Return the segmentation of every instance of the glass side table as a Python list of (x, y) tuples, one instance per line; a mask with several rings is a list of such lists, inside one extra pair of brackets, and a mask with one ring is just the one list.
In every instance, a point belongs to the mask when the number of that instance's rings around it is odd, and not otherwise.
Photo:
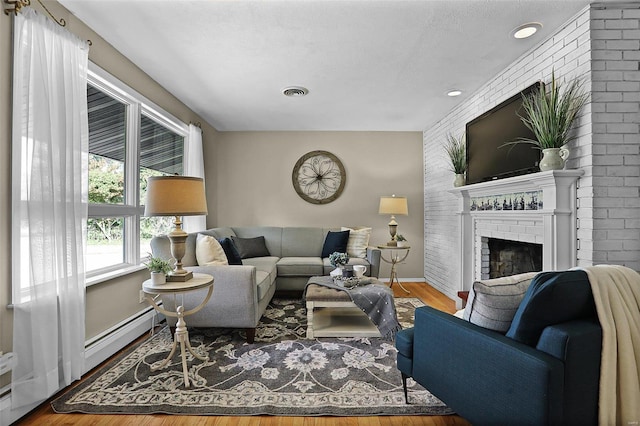
[[(173, 344), (169, 355), (162, 361), (155, 363), (151, 366), (151, 370), (154, 371), (165, 367), (173, 357), (179, 343), (180, 346), (185, 387), (189, 387), (188, 371), (186, 357), (186, 351), (190, 352), (194, 357), (202, 361), (207, 361), (209, 356), (197, 354), (191, 346), (184, 316), (196, 313), (204, 307), (211, 297), (213, 290), (213, 276), (206, 274), (194, 273), (192, 279), (184, 282), (167, 282), (163, 284), (153, 285), (150, 279), (143, 282), (142, 287), (146, 300), (153, 306), (155, 310), (167, 316), (176, 317), (177, 320)], [(158, 305), (155, 300), (155, 296), (170, 294), (177, 295), (205, 288), (208, 288), (207, 295), (199, 305), (192, 309), (185, 311), (183, 306), (176, 303), (176, 312), (166, 310)]]

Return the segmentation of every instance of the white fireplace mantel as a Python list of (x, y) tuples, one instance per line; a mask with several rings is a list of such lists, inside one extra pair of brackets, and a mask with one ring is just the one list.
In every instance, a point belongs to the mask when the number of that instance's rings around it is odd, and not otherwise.
[[(488, 237), (543, 244), (543, 270), (552, 270), (567, 269), (576, 265), (577, 258), (576, 247), (576, 182), (584, 174), (583, 170), (553, 170), (463, 186), (450, 190), (459, 200), (460, 263), (461, 269), (459, 290), (468, 290), (474, 280), (480, 279), (480, 263), (481, 237)], [(533, 193), (541, 198), (542, 204), (538, 209), (524, 210), (484, 210), (472, 209), (473, 201), (496, 198), (507, 198), (512, 194)]]

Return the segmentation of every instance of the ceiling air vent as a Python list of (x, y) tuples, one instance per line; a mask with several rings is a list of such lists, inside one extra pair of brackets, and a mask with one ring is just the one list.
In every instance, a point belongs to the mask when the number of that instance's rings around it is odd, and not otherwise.
[(295, 86), (291, 86), (291, 87), (284, 88), (282, 92), (285, 96), (292, 97), (300, 97), (304, 96), (308, 94), (308, 89), (307, 89), (303, 87)]

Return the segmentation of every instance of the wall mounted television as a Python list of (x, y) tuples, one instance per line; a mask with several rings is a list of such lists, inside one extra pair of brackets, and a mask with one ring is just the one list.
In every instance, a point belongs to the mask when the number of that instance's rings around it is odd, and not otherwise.
[(471, 184), (531, 173), (539, 171), (538, 167), (541, 156), (541, 151), (530, 144), (519, 144), (500, 147), (504, 144), (522, 138), (536, 139), (534, 135), (525, 125), (518, 114), (523, 114), (522, 105), (523, 96), (530, 94), (534, 90), (544, 90), (543, 83), (537, 82), (466, 124), (466, 148), (467, 162), (466, 183)]

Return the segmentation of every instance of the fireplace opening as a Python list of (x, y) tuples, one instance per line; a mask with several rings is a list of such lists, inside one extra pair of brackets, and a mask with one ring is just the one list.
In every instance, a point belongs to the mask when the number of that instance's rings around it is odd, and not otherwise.
[(529, 272), (536, 272), (542, 270), (542, 244), (538, 244), (492, 238), (488, 238), (487, 242), (489, 251), (489, 278), (496, 278)]

